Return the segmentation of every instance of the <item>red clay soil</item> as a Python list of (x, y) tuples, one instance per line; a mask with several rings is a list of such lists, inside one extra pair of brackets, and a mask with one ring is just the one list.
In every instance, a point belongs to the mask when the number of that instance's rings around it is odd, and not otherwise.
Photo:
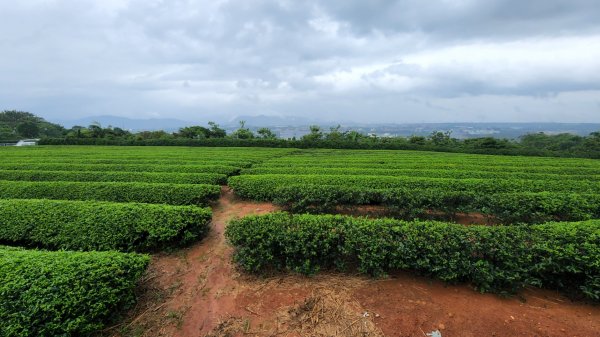
[(170, 254), (154, 255), (140, 295), (141, 301), (122, 323), (106, 330), (104, 335), (123, 336), (178, 336), (183, 337), (222, 336), (422, 336), (438, 329), (443, 336), (600, 336), (600, 307), (571, 301), (552, 291), (533, 289), (527, 290), (518, 297), (502, 298), (496, 295), (476, 293), (468, 285), (448, 286), (441, 282), (415, 276), (409, 273), (400, 273), (389, 278), (376, 280), (354, 275), (322, 274), (311, 278), (295, 275), (261, 278), (239, 272), (231, 262), (232, 249), (223, 238), (224, 228), (229, 219), (250, 214), (262, 214), (277, 210), (272, 204), (250, 202), (237, 199), (228, 188), (223, 188), (222, 197), (213, 210), (213, 229), (207, 238), (192, 247)]

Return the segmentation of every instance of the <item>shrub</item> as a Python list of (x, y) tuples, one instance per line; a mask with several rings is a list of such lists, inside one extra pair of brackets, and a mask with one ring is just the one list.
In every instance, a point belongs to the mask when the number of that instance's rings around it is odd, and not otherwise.
[[(440, 212), (448, 216), (463, 212), (477, 212), (492, 216), (501, 223), (541, 223), (551, 221), (574, 221), (591, 219), (600, 217), (600, 198), (597, 194), (552, 192), (519, 192), (484, 194), (474, 191), (460, 191), (439, 188), (421, 189), (403, 188), (375, 189), (366, 187), (337, 185), (292, 184), (283, 186), (272, 186), (273, 202), (295, 213), (303, 212), (320, 213), (334, 212), (337, 206), (368, 205), (382, 205), (388, 207), (388, 213), (400, 218), (409, 219), (428, 216), (428, 211)], [(252, 180), (242, 180), (242, 184), (234, 180), (233, 185), (239, 195), (247, 197), (253, 195), (262, 199), (269, 190), (261, 190), (259, 186), (251, 184)], [(258, 188), (253, 190), (253, 186)]]
[(0, 240), (27, 246), (36, 246), (48, 249), (83, 250), (154, 251), (164, 248), (184, 245), (200, 239), (207, 233), (212, 214), (210, 208), (202, 208), (194, 206), (180, 206), (127, 203), (116, 203), (84, 201), (42, 200), (0, 200)]
[(162, 203), (176, 205), (205, 205), (209, 202), (218, 198), (220, 194), (220, 187), (216, 185), (190, 184), (158, 184), (135, 182), (66, 182), (62, 181), (52, 182), (4, 181), (0, 181), (0, 198), (9, 199), (34, 199), (38, 198), (49, 199), (88, 200), (123, 202)]
[(185, 173), (163, 172), (125, 172), (103, 171), (42, 171), (20, 170), (0, 170), (0, 180), (23, 181), (91, 181), (114, 182), (138, 182), (161, 183), (196, 184), (207, 184), (220, 185), (226, 183), (227, 176), (223, 174), (213, 173)]
[(256, 272), (270, 269), (295, 271), (307, 274), (312, 274), (323, 268), (343, 271), (355, 267), (361, 272), (376, 275), (400, 269), (409, 269), (450, 282), (471, 282), (479, 291), (500, 292), (513, 292), (527, 285), (544, 286), (573, 290), (593, 300), (600, 300), (600, 221), (593, 221), (574, 223), (552, 223), (525, 226), (465, 226), (448, 223), (429, 221), (405, 221), (389, 219), (372, 219), (327, 215), (291, 215), (284, 212), (260, 216), (252, 216), (232, 221), (227, 228), (226, 236), (235, 247), (234, 259), (246, 270)]
[(134, 287), (149, 263), (149, 256), (111, 252), (51, 252), (0, 248), (0, 323), (0, 335), (8, 337), (19, 336), (86, 336), (100, 329), (116, 317), (117, 313), (128, 308), (135, 302)]
[(275, 188), (287, 185), (316, 185), (339, 186), (351, 186), (355, 188), (376, 189), (424, 190), (430, 189), (474, 192), (491, 194), (500, 193), (523, 192), (552, 192), (575, 193), (597, 193), (600, 189), (600, 182), (595, 182), (576, 180), (534, 180), (514, 179), (510, 180), (496, 179), (457, 179), (418, 177), (345, 175), (297, 175), (265, 174), (263, 175), (245, 175), (230, 177), (228, 181), (231, 186), (240, 196), (258, 200), (271, 200), (276, 197)]
[[(154, 165), (143, 163), (132, 164), (128, 163), (98, 164), (89, 164), (71, 163), (53, 162), (51, 161), (31, 164), (31, 163), (12, 162), (8, 161), (0, 163), (0, 170), (15, 170), (38, 171), (80, 171), (125, 172), (163, 172), (186, 173), (215, 173), (227, 175), (232, 175), (240, 172), (240, 167), (225, 165), (212, 165), (208, 164), (194, 165)], [(42, 157), (38, 157), (43, 161)]]

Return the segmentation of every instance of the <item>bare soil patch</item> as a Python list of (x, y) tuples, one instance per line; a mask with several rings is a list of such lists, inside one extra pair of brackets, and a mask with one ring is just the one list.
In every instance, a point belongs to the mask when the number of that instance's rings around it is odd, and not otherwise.
[(323, 273), (311, 278), (295, 275), (281, 275), (274, 277), (260, 277), (240, 273), (231, 262), (232, 248), (228, 246), (223, 236), (225, 225), (231, 218), (254, 214), (263, 214), (278, 210), (272, 204), (251, 202), (237, 199), (228, 188), (224, 186), (221, 198), (213, 210), (213, 228), (208, 237), (196, 245), (173, 253), (155, 255), (144, 281), (138, 305), (121, 324), (107, 329), (103, 335), (122, 336), (173, 336), (188, 337), (211, 336), (421, 336), (438, 329), (444, 336), (600, 336), (600, 307), (571, 301), (552, 291), (533, 289), (525, 291), (520, 297), (503, 298), (493, 294), (479, 294), (466, 285), (450, 286), (438, 281), (416, 276), (410, 273), (401, 273), (377, 280), (355, 275)]

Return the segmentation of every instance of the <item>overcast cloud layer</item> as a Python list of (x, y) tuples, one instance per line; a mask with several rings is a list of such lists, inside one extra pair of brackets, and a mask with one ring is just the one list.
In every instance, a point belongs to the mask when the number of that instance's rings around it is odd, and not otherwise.
[(300, 116), (331, 121), (386, 122), (600, 122), (600, 3), (596, 0), (481, 0), (395, 1), (373, 0), (305, 1), (82, 0), (24, 0), (0, 2), (0, 109), (26, 110), (51, 119), (69, 119), (108, 114), (134, 118), (166, 117), (201, 122), (219, 115), (223, 120), (238, 115), (259, 115)]

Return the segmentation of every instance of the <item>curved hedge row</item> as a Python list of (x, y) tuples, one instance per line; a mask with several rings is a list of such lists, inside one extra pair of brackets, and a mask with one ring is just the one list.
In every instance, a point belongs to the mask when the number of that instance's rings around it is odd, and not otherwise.
[(600, 218), (600, 195), (553, 192), (519, 192), (488, 194), (483, 194), (476, 191), (457, 191), (445, 189), (428, 189), (424, 190), (404, 189), (374, 189), (346, 186), (306, 185), (289, 185), (277, 187), (274, 192), (274, 203), (285, 207), (294, 212), (335, 212), (337, 206), (366, 205), (379, 205), (386, 206), (391, 214), (404, 218), (426, 217), (432, 210), (441, 212), (448, 216), (463, 212), (476, 212), (491, 216), (503, 223), (523, 222), (528, 223), (539, 223), (551, 221), (573, 221)]
[(226, 184), (227, 176), (223, 174), (213, 173), (185, 173), (163, 172), (132, 172), (98, 171), (45, 171), (23, 170), (0, 170), (0, 180), (27, 181), (93, 181), (116, 182), (140, 182), (163, 183), (192, 184), (202, 184), (219, 185)]
[(156, 165), (170, 165), (203, 166), (216, 164), (221, 165), (239, 167), (248, 167), (252, 164), (253, 160), (240, 160), (239, 155), (237, 159), (228, 159), (218, 156), (213, 158), (203, 155), (201, 159), (177, 158), (163, 159), (145, 156), (137, 157), (129, 156), (120, 158), (110, 157), (103, 157), (98, 158), (98, 154), (91, 156), (56, 157), (57, 152), (53, 157), (38, 156), (37, 152), (34, 158), (6, 157), (5, 163), (18, 164), (30, 164), (35, 165), (41, 162), (48, 164), (61, 164), (65, 165), (86, 163), (86, 165), (91, 164), (96, 165), (100, 164), (125, 165), (133, 164)]
[(184, 245), (200, 239), (208, 232), (212, 214), (210, 208), (202, 208), (194, 206), (180, 206), (126, 203), (116, 203), (81, 201), (47, 200), (33, 200), (15, 199), (13, 200), (0, 200), (0, 241), (19, 245), (39, 247), (54, 250), (81, 250), (85, 251), (98, 250), (115, 250), (127, 252), (138, 251), (154, 251), (170, 247)]
[(20, 163), (8, 163), (4, 162), (0, 164), (0, 170), (19, 170), (42, 171), (103, 171), (138, 172), (167, 172), (190, 173), (216, 173), (230, 175), (239, 173), (240, 167), (221, 165), (157, 165), (135, 164), (75, 164), (53, 163), (24, 164)]
[(555, 174), (578, 175), (600, 175), (600, 167), (580, 167), (575, 163), (570, 166), (563, 166), (559, 167), (553, 166), (545, 166), (542, 164), (538, 164), (533, 160), (528, 166), (505, 166), (491, 165), (473, 164), (457, 162), (430, 162), (414, 163), (408, 162), (400, 164), (396, 163), (389, 163), (382, 161), (375, 161), (367, 163), (337, 162), (331, 162), (324, 159), (323, 162), (310, 163), (301, 161), (277, 162), (268, 161), (253, 168), (296, 168), (300, 169), (304, 168), (311, 169), (315, 167), (328, 169), (331, 168), (353, 168), (395, 170), (395, 169), (426, 170), (430, 169), (454, 171), (455, 170), (469, 170), (481, 172), (505, 172)]
[(8, 337), (37, 336), (86, 336), (100, 329), (116, 317), (116, 313), (129, 307), (135, 302), (134, 287), (149, 263), (149, 256), (111, 252), (50, 252), (0, 248), (0, 335)]
[(263, 167), (259, 166), (254, 168), (245, 169), (240, 173), (251, 175), (276, 174), (299, 175), (315, 174), (324, 175), (339, 175), (343, 176), (352, 175), (377, 176), (400, 176), (417, 177), (440, 178), (467, 179), (515, 179), (538, 180), (557, 180), (564, 179), (582, 181), (592, 181), (596, 182), (600, 181), (600, 175), (582, 174), (576, 175), (572, 175), (564, 173), (543, 173), (509, 172), (501, 171), (495, 172), (474, 170), (454, 169), (423, 169), (397, 168), (393, 169), (379, 168), (367, 168), (343, 167), (333, 168), (311, 167)]
[(258, 147), (250, 149), (247, 147), (212, 147), (196, 148), (184, 146), (178, 147), (162, 147), (158, 146), (146, 147), (100, 146), (36, 146), (25, 149), (23, 148), (10, 148), (2, 151), (13, 157), (18, 157), (29, 158), (33, 156), (54, 158), (58, 157), (77, 157), (79, 158), (87, 156), (91, 158), (138, 158), (143, 157), (155, 159), (184, 159), (201, 160), (205, 157), (210, 158), (231, 158), (240, 160), (253, 159), (263, 160), (272, 157), (273, 154), (285, 154), (296, 150), (294, 149), (271, 149), (262, 147)]
[(279, 186), (304, 184), (311, 185), (352, 186), (360, 188), (375, 189), (390, 189), (399, 188), (416, 190), (437, 189), (456, 191), (476, 191), (480, 193), (535, 192), (555, 191), (560, 192), (600, 193), (600, 182), (593, 182), (566, 180), (523, 180), (515, 179), (511, 180), (493, 179), (456, 179), (434, 178), (406, 177), (335, 175), (287, 175), (266, 174), (262, 175), (246, 175), (229, 177), (228, 183), (240, 197), (258, 200), (273, 200), (277, 195), (276, 190)]
[(362, 154), (358, 154), (347, 156), (343, 154), (335, 153), (320, 156), (312, 154), (308, 156), (302, 155), (287, 156), (271, 159), (262, 164), (266, 167), (279, 167), (287, 165), (292, 166), (298, 165), (301, 167), (320, 167), (321, 163), (334, 167), (367, 167), (371, 166), (381, 168), (420, 168), (430, 166), (436, 168), (458, 168), (462, 167), (471, 168), (489, 168), (492, 170), (499, 170), (503, 168), (510, 170), (536, 168), (542, 168), (545, 170), (557, 170), (561, 171), (575, 168), (579, 169), (584, 168), (588, 170), (600, 170), (600, 164), (592, 162), (588, 163), (584, 162), (580, 162), (560, 163), (555, 161), (544, 161), (532, 159), (525, 161), (504, 161), (500, 160), (496, 157), (487, 158), (483, 157), (469, 159), (460, 156), (450, 157), (446, 157), (439, 155), (435, 157), (418, 156), (416, 157), (407, 157), (399, 155), (384, 155), (370, 156)]
[(325, 215), (291, 215), (283, 212), (260, 216), (252, 216), (232, 221), (226, 229), (226, 236), (235, 247), (234, 259), (246, 270), (256, 272), (273, 269), (312, 274), (324, 268), (345, 271), (356, 267), (360, 272), (377, 275), (396, 270), (406, 269), (413, 270), (450, 282), (470, 282), (479, 290), (485, 292), (513, 292), (528, 285), (558, 288), (578, 293), (594, 300), (600, 299), (600, 220), (577, 223), (554, 223), (526, 226), (465, 226), (441, 222), (413, 221), (409, 222), (389, 219), (372, 219)]
[(0, 198), (7, 199), (51, 199), (107, 201), (118, 202), (133, 202), (181, 205), (205, 205), (209, 202), (218, 198), (220, 194), (220, 186), (215, 185), (167, 184), (132, 182), (66, 182), (62, 181), (54, 182), (6, 181), (0, 181)]
[(344, 162), (348, 164), (361, 163), (377, 163), (381, 162), (390, 163), (410, 163), (414, 161), (421, 161), (426, 160), (434, 162), (459, 163), (475, 163), (481, 165), (486, 165), (490, 163), (504, 165), (518, 165), (531, 166), (532, 160), (536, 165), (571, 166), (575, 166), (580, 163), (583, 166), (592, 166), (599, 167), (598, 162), (591, 159), (583, 159), (543, 157), (533, 158), (530, 156), (500, 156), (493, 154), (477, 154), (455, 153), (444, 151), (437, 152), (408, 150), (402, 151), (379, 150), (375, 151), (371, 150), (352, 150), (340, 149), (336, 150), (314, 149), (304, 149), (292, 157), (279, 157), (268, 161), (271, 162), (291, 162), (300, 161), (310, 163), (317, 163), (322, 161), (333, 162)]

